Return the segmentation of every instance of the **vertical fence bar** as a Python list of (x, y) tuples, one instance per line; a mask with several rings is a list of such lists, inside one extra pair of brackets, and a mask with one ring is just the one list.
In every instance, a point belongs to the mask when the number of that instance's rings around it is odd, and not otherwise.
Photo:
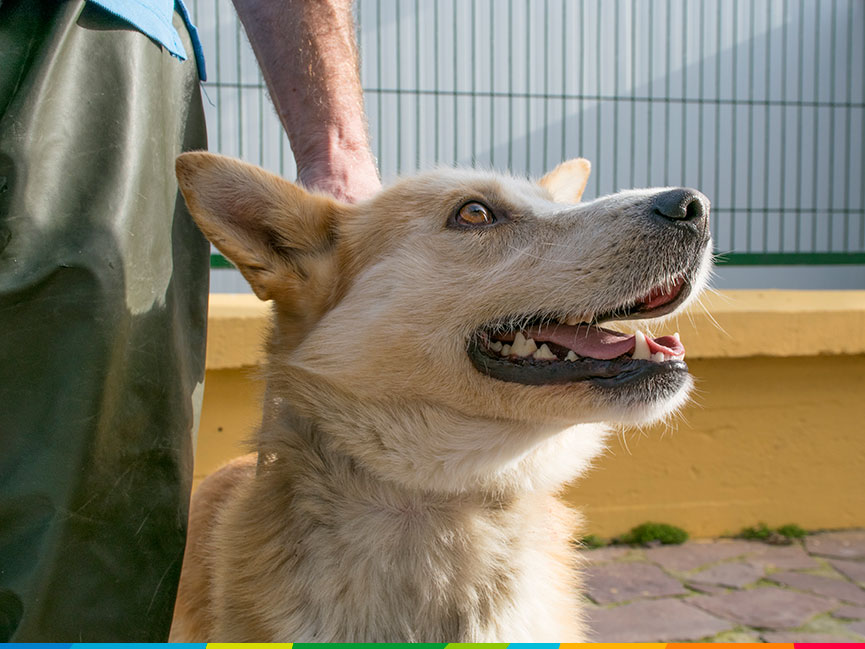
[[(495, 106), (496, 94), (495, 72), (496, 70), (495, 63), (497, 58), (496, 47), (497, 38), (493, 38), (490, 44), (490, 126), (490, 169), (495, 168), (495, 126), (496, 104)], [(490, 7), (489, 24), (494, 31), (495, 21), (494, 1), (490, 0)]]
[(440, 154), (440, 114), (441, 90), (439, 44), (439, 0), (435, 0), (433, 5), (434, 19), (434, 37), (433, 60), (435, 84), (436, 84), (434, 98), (435, 102), (434, 111), (435, 132), (434, 153), (434, 159), (436, 165), (440, 164), (441, 159)]
[(420, 54), (420, 7), (419, 0), (415, 0), (414, 8), (415, 18), (414, 30), (415, 42), (415, 97), (415, 163), (414, 168), (417, 172), (421, 167), (421, 134), (422, 130), (421, 121), (421, 85), (420, 81), (421, 77)]
[[(682, 113), (681, 126), (681, 167), (680, 169), (681, 179), (684, 180), (687, 167), (687, 151), (686, 147), (687, 135), (688, 100), (687, 85), (688, 71), (687, 67), (688, 61), (688, 35), (690, 31), (688, 23), (688, 15), (687, 10), (688, 4), (687, 0), (682, 3), (682, 60), (681, 65), (682, 73), (681, 108)], [(681, 181), (676, 184), (684, 184)]]
[(477, 2), (471, 2), (470, 24), (471, 30), (469, 39), (471, 43), (471, 55), (472, 83), (470, 92), (471, 110), (471, 165), (473, 168), (477, 166), (477, 143), (476, 139), (477, 133), (477, 61), (476, 50), (477, 46), (476, 29), (476, 12)]
[(620, 23), (619, 8), (620, 0), (613, 0), (614, 6), (614, 19), (613, 23), (614, 35), (613, 86), (614, 104), (612, 155), (612, 191), (616, 191), (619, 189), (618, 182), (618, 149), (619, 93), (620, 42), (619, 41)]
[(527, 70), (525, 86), (525, 104), (526, 108), (525, 127), (525, 169), (524, 173), (530, 173), (531, 165), (531, 80), (532, 76), (531, 71), (532, 53), (531, 46), (532, 42), (531, 37), (531, 9), (529, 3), (525, 3), (526, 29), (526, 56), (528, 69)]
[(567, 155), (566, 151), (567, 141), (567, 84), (566, 80), (568, 67), (567, 52), (567, 10), (568, 4), (566, 0), (562, 0), (562, 31), (561, 35), (562, 41), (562, 73), (561, 77), (562, 99), (562, 124), (561, 147), (560, 161), (564, 161)]
[(601, 178), (601, 173), (603, 168), (601, 140), (602, 125), (601, 82), (602, 75), (601, 52), (601, 32), (602, 0), (597, 0), (595, 16), (596, 16), (596, 36), (595, 40), (596, 56), (596, 84), (595, 103), (596, 125), (597, 125), (595, 138), (596, 148), (596, 154), (595, 158), (597, 162), (595, 174), (596, 188), (595, 197), (602, 195)]
[(549, 48), (550, 27), (549, 18), (550, 14), (549, 7), (549, 0), (544, 0), (544, 37), (543, 42), (545, 46), (543, 47), (544, 57), (544, 77), (543, 92), (544, 96), (543, 103), (544, 107), (543, 114), (544, 118), (543, 123), (542, 164), (543, 168), (548, 165), (549, 111)]
[(820, 86), (820, 11), (815, 5), (815, 15), (814, 68), (814, 86), (813, 139), (814, 155), (812, 181), (812, 222), (811, 245), (813, 251), (817, 249), (817, 224), (819, 215), (818, 196), (819, 144)]
[[(507, 169), (513, 172), (513, 152), (514, 120), (513, 114), (514, 104), (513, 88), (514, 76), (513, 53), (513, 47), (507, 47), (508, 51), (508, 146)], [(514, 41), (513, 16), (513, 0), (508, 0), (508, 41), (511, 45)]]
[(586, 0), (581, 0), (580, 5), (580, 48), (579, 71), (579, 82), (578, 86), (579, 100), (579, 124), (578, 122), (579, 133), (580, 151), (582, 155), (585, 150), (585, 138), (584, 123), (585, 101), (585, 38), (586, 34), (585, 19), (585, 4)]
[(647, 186), (653, 186), (652, 173), (654, 167), (652, 163), (653, 125), (654, 83), (654, 67), (653, 56), (654, 44), (653, 40), (654, 26), (654, 2), (648, 2), (649, 14), (647, 36), (648, 45), (647, 106), (647, 149), (646, 158), (647, 180)]
[[(851, 138), (852, 88), (852, 55), (853, 21), (848, 0), (847, 29), (845, 51), (846, 70), (845, 97), (847, 105), (845, 109), (845, 150), (844, 159), (846, 166), (844, 185), (845, 206), (852, 206), (851, 186), (850, 179), (852, 167), (851, 152)], [(843, 234), (843, 252), (849, 252), (850, 227), (850, 212), (845, 210), (843, 218), (844, 225)], [(861, 171), (865, 174), (865, 168)]]
[(785, 241), (786, 206), (786, 193), (785, 189), (787, 174), (787, 159), (786, 152), (787, 130), (787, 74), (789, 3), (784, 1), (782, 15), (782, 51), (781, 74), (781, 122), (780, 159), (781, 169), (779, 186), (779, 208), (780, 212), (779, 223), (779, 250), (783, 252), (786, 248)]
[(236, 63), (237, 95), (237, 128), (238, 156), (244, 158), (244, 148), (243, 129), (244, 125), (243, 116), (243, 89), (242, 78), (241, 55), (240, 57), (242, 37), (241, 36), (241, 26), (239, 20), (235, 24), (235, 43), (237, 51)]
[(795, 249), (797, 253), (801, 250), (802, 208), (803, 201), (802, 170), (803, 162), (802, 141), (803, 137), (802, 132), (804, 124), (803, 114), (804, 64), (803, 44), (804, 36), (804, 0), (799, 1), (799, 33), (798, 62), (798, 91), (797, 96), (798, 100), (797, 121), (796, 187), (798, 192), (797, 201), (795, 236)]
[[(720, 152), (720, 139), (721, 131), (720, 127), (721, 115), (721, 76), (722, 26), (720, 0), (716, 0), (716, 39), (715, 104), (715, 147)], [(714, 190), (716, 194), (716, 200), (720, 200), (720, 169), (721, 163), (720, 156), (717, 156), (713, 159), (715, 176), (714, 181)], [(720, 230), (719, 219), (715, 217), (709, 227), (713, 229), (713, 240), (718, 244)]]
[(637, 84), (636, 29), (636, 0), (631, 0), (630, 13), (631, 60), (630, 58), (631, 72), (630, 79), (631, 89), (630, 133), (630, 187), (636, 187), (636, 148), (635, 144), (636, 140), (636, 112), (637, 108), (636, 95)]
[(665, 55), (664, 97), (664, 186), (669, 186), (670, 182), (670, 157), (669, 153), (670, 141), (670, 112), (671, 90), (671, 44), (672, 38), (670, 37), (671, 25), (671, 0), (666, 0), (665, 27), (665, 38), (666, 42)]
[(835, 180), (834, 173), (834, 151), (835, 141), (836, 83), (837, 35), (837, 0), (831, 0), (831, 21), (830, 26), (831, 32), (830, 69), (829, 112), (829, 147), (828, 166), (827, 219), (827, 247), (828, 251), (833, 251), (833, 227), (835, 199), (834, 184)]
[[(746, 180), (746, 195), (747, 199), (746, 218), (746, 251), (752, 252), (752, 215), (751, 206), (753, 206), (753, 168), (754, 148), (753, 125), (754, 108), (752, 104), (746, 108), (748, 115), (747, 122), (747, 131), (748, 151)], [(750, 99), (755, 99), (755, 58), (755, 40), (756, 2), (751, 0), (749, 4), (750, 11), (749, 16), (749, 42), (748, 91)]]
[(385, 154), (383, 148), (383, 111), (384, 87), (382, 81), (382, 54), (381, 31), (382, 20), (381, 9), (381, 4), (382, 0), (376, 0), (376, 12), (377, 24), (375, 32), (376, 36), (376, 83), (378, 90), (377, 105), (376, 153), (379, 163), (379, 172), (383, 173), (382, 164)]
[(453, 0), (452, 13), (452, 30), (454, 45), (451, 52), (453, 59), (453, 90), (452, 109), (453, 119), (452, 123), (453, 135), (453, 153), (452, 164), (457, 165), (459, 154), (458, 147), (458, 135), (459, 131), (458, 126), (460, 122), (458, 119), (458, 59), (457, 50), (459, 41), (458, 30), (458, 18), (457, 1)]

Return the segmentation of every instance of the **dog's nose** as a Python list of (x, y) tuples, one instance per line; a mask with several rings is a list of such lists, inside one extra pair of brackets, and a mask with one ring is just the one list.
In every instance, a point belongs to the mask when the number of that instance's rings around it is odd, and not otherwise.
[(687, 188), (678, 188), (661, 193), (654, 197), (652, 206), (654, 214), (672, 221), (698, 222), (707, 218), (709, 211), (709, 202), (706, 196), (696, 190)]

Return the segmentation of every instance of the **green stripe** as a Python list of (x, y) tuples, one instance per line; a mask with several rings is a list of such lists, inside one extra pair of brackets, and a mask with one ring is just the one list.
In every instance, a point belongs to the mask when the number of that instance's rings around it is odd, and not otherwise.
[[(865, 265), (865, 253), (797, 253), (716, 253), (715, 263), (719, 265), (736, 266), (771, 266), (784, 265), (801, 266), (824, 265)], [(210, 262), (211, 269), (231, 269), (235, 266), (220, 253), (211, 253)]]
[(210, 258), (210, 269), (232, 269), (236, 267), (220, 253), (211, 253)]
[(718, 253), (715, 258), (715, 263), (719, 265), (740, 266), (773, 266), (782, 265), (801, 266), (824, 265), (865, 265), (865, 253)]

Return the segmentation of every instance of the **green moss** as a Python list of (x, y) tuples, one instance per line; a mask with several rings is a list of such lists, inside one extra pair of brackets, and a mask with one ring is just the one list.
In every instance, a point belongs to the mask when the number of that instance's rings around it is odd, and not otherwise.
[(666, 545), (673, 544), (680, 544), (684, 542), (688, 539), (688, 534), (682, 529), (668, 524), (648, 522), (635, 527), (628, 533), (624, 535), (620, 538), (620, 542), (627, 544), (643, 545), (655, 542), (659, 542)]
[(744, 539), (755, 540), (766, 540), (772, 534), (772, 530), (764, 523), (762, 522), (755, 526), (745, 528), (740, 532), (739, 536)]
[(786, 524), (777, 528), (777, 532), (783, 536), (795, 539), (806, 537), (806, 530), (795, 524)]
[(581, 547), (585, 548), (592, 549), (603, 547), (607, 545), (606, 541), (600, 537), (592, 534), (593, 535), (588, 535), (582, 538), (580, 543)]
[(773, 529), (762, 522), (755, 526), (745, 528), (740, 532), (739, 537), (745, 539), (766, 541), (779, 536), (788, 539), (796, 539), (804, 537), (807, 531), (795, 524), (786, 524)]

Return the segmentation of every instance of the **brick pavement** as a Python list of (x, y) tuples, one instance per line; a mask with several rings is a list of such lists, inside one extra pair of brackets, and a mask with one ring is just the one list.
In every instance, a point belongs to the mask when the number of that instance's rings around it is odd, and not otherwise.
[(865, 529), (813, 534), (788, 546), (774, 546), (755, 541), (728, 539), (689, 542), (682, 545), (647, 548), (611, 547), (581, 551), (586, 560), (584, 587), (587, 603), (586, 615), (594, 642), (667, 642), (684, 641), (767, 642), (865, 642)]

